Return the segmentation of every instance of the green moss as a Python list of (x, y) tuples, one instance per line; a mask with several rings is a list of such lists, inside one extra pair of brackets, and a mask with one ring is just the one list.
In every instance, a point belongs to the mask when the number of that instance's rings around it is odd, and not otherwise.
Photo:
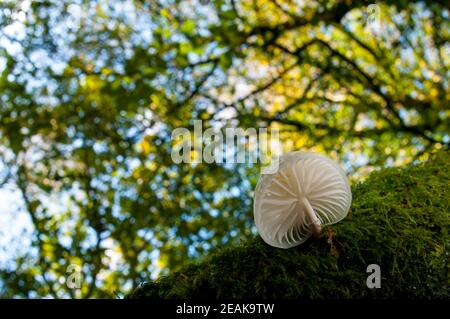
[[(425, 164), (403, 168), (390, 168), (374, 173), (364, 182), (353, 187), (353, 204), (348, 217), (339, 223), (325, 229), (321, 240), (311, 240), (295, 248), (285, 250), (269, 247), (257, 236), (241, 246), (226, 248), (210, 255), (198, 263), (190, 265), (180, 271), (145, 284), (130, 294), (128, 298), (348, 298), (450, 298), (449, 280), (450, 212), (449, 206), (450, 152), (441, 152)], [(381, 268), (381, 289), (369, 289), (366, 285), (368, 264), (378, 264)]]

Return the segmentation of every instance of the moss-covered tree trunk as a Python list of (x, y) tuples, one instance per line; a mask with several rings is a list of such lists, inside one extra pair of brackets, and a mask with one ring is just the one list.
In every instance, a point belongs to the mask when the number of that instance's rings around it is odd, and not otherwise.
[[(353, 187), (353, 204), (348, 217), (341, 222), (325, 229), (320, 240), (311, 240), (300, 246), (286, 250), (273, 248), (265, 244), (259, 237), (252, 239), (238, 247), (229, 247), (212, 254), (198, 263), (190, 265), (178, 272), (143, 285), (127, 297), (134, 298), (245, 298), (249, 297), (272, 298), (391, 298), (395, 297), (422, 298), (450, 298), (449, 288), (450, 168), (449, 152), (441, 152), (435, 158), (424, 164), (399, 169), (391, 168), (374, 173), (364, 182)], [(372, 264), (380, 265), (381, 272), (381, 287), (369, 289), (366, 282), (368, 276), (367, 267)]]

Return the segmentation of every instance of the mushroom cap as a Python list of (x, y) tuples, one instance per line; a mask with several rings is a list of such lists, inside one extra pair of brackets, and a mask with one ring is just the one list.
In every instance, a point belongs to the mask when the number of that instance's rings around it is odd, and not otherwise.
[[(255, 189), (254, 202), (254, 218), (258, 232), (266, 243), (272, 246), (280, 248), (288, 248), (296, 246), (307, 240), (313, 234), (312, 223), (317, 222), (324, 226), (334, 224), (345, 218), (349, 210), (352, 198), (351, 191), (347, 178), (343, 170), (337, 163), (326, 157), (315, 153), (297, 151), (281, 156), (278, 161), (278, 169), (275, 173), (262, 175)], [(307, 205), (314, 211), (316, 220), (312, 220), (307, 210)]]

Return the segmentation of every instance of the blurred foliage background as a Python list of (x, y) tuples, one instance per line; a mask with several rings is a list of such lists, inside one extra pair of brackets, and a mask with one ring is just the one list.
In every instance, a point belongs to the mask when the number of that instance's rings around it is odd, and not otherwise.
[[(449, 68), (449, 3), (445, 1), (369, 1), (335, 0), (328, 1), (272, 0), (154, 1), (142, 0), (4, 1), (0, 2), (0, 204), (0, 297), (119, 297), (143, 282), (175, 269), (215, 247), (237, 243), (255, 233), (252, 215), (252, 193), (259, 174), (258, 165), (240, 164), (174, 164), (171, 158), (171, 131), (178, 127), (192, 128), (194, 119), (202, 119), (204, 127), (278, 127), (285, 151), (302, 149), (325, 153), (342, 163), (353, 179), (361, 179), (374, 169), (426, 160), (432, 152), (450, 145)], [(80, 286), (73, 290), (66, 285), (71, 263), (81, 268)]]

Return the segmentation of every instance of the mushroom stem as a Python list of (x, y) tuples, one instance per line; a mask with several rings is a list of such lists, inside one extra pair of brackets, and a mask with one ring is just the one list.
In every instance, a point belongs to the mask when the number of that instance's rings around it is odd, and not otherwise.
[(307, 215), (311, 222), (312, 229), (314, 237), (318, 238), (320, 234), (322, 229), (322, 226), (314, 211), (307, 198), (306, 197), (302, 197), (302, 202), (306, 210)]

